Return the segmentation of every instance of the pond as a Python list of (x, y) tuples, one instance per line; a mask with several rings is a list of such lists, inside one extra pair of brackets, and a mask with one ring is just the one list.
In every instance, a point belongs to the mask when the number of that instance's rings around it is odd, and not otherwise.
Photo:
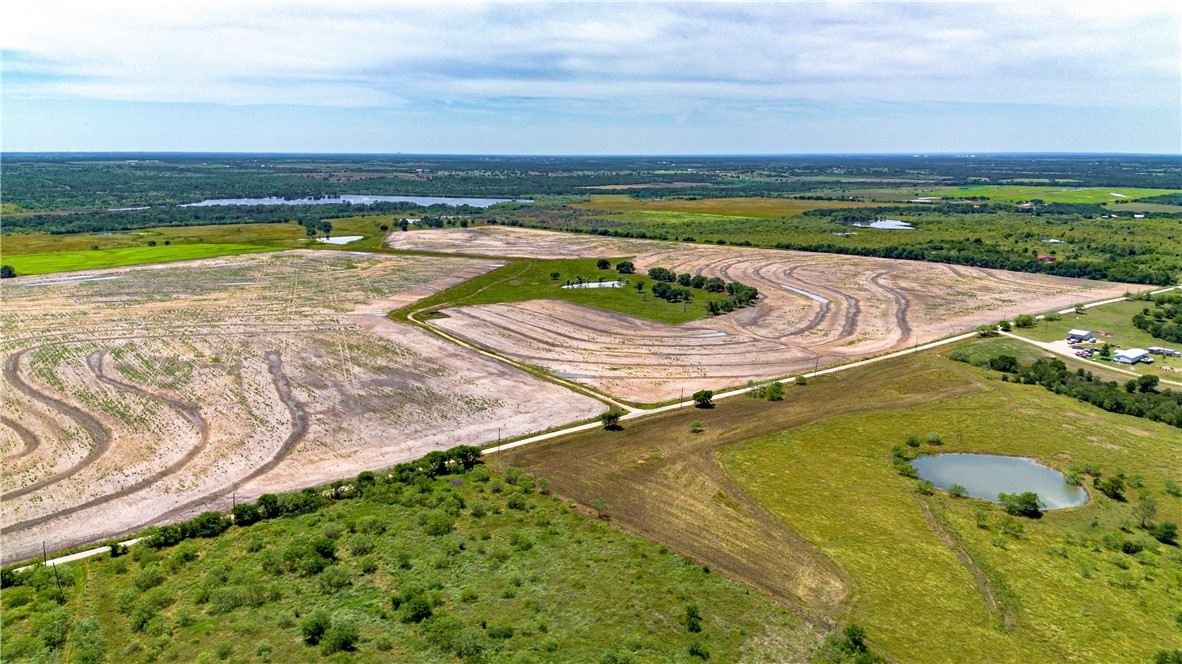
[(467, 205), (475, 207), (488, 207), (495, 204), (514, 201), (523, 202), (533, 202), (529, 199), (476, 198), (448, 197), (369, 195), (343, 195), (338, 197), (285, 199), (281, 197), (209, 199), (194, 203), (184, 204), (179, 207), (197, 207), (243, 205), (319, 205), (348, 203), (367, 205), (377, 202), (408, 202), (426, 206), (437, 204), (454, 206)]
[(968, 496), (996, 503), (998, 493), (1019, 493), (1030, 491), (1036, 492), (1049, 509), (1059, 509), (1084, 505), (1088, 499), (1086, 490), (1066, 483), (1062, 474), (1029, 458), (961, 453), (950, 453), (931, 456), (921, 456), (911, 461), (921, 479), (929, 480), (937, 487), (946, 490), (954, 483), (964, 486)]
[(852, 222), (851, 225), (862, 228), (869, 228), (889, 230), (915, 230), (914, 226), (908, 222), (900, 220), (890, 219), (877, 219), (873, 221), (862, 221)]
[(623, 282), (617, 281), (593, 282), (586, 282), (571, 284), (567, 284), (560, 287), (563, 289), (585, 289), (608, 288), (619, 288), (623, 286)]
[(342, 245), (362, 239), (365, 236), (357, 235), (351, 235), (349, 236), (341, 236), (325, 238), (318, 238), (317, 242), (325, 243), (335, 245)]

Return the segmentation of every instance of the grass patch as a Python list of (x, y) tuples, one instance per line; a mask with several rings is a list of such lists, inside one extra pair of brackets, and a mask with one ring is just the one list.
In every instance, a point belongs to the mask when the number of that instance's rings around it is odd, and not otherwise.
[[(108, 661), (314, 661), (345, 644), (333, 661), (604, 661), (683, 662), (694, 642), (707, 642), (713, 661), (739, 661), (746, 653), (761, 652), (766, 661), (799, 661), (817, 639), (791, 611), (656, 545), (581, 514), (557, 499), (534, 492), (532, 478), (492, 476), (480, 468), (465, 475), (366, 490), (366, 497), (341, 500), (310, 514), (283, 517), (229, 530), (213, 539), (193, 539), (157, 552), (139, 545), (122, 558), (97, 557), (61, 567), (64, 603), (50, 571), (39, 571), (36, 585), (5, 589), (3, 659), (9, 661), (65, 658), (85, 643), (102, 642)], [(684, 622), (689, 603), (699, 607), (702, 632), (689, 633)], [(97, 618), (97, 632), (79, 623), (91, 615)], [(306, 645), (306, 635), (317, 635), (319, 644)], [(315, 552), (336, 549), (326, 561)]]
[(1111, 203), (1124, 200), (1132, 200), (1177, 192), (1177, 190), (1121, 187), (1066, 187), (1062, 185), (1037, 186), (1015, 185), (970, 185), (965, 187), (949, 188), (937, 187), (932, 189), (932, 195), (951, 197), (961, 196), (972, 197), (985, 197), (993, 200), (1015, 202), (1039, 199), (1049, 203)]
[[(605, 499), (613, 520), (771, 594), (867, 627), (871, 641), (901, 661), (926, 661), (934, 651), (949, 661), (1144, 661), (1177, 638), (1173, 618), (1182, 577), (1182, 555), (1165, 544), (1149, 554), (1119, 554), (1130, 569), (1118, 567), (1102, 541), (1105, 535), (1140, 541), (1149, 539), (1130, 516), (1141, 489), (1159, 500), (1159, 515), (1180, 513), (1182, 501), (1163, 492), (1165, 479), (1182, 480), (1182, 439), (1170, 427), (1110, 413), (1036, 387), (1002, 383), (993, 373), (923, 352), (786, 388), (784, 402), (730, 399), (709, 410), (688, 409), (625, 424), (621, 432), (592, 431), (497, 456), (496, 464), (518, 463), (551, 479), (554, 491), (586, 502)], [(891, 448), (908, 432), (940, 432), (944, 451), (993, 452), (1031, 456), (1062, 471), (1078, 463), (1097, 463), (1109, 475), (1119, 466), (1142, 485), (1127, 492), (1131, 502), (1117, 502), (1094, 492), (1090, 505), (1025, 522), (1022, 539), (1003, 534), (1002, 508), (973, 499), (928, 498), (936, 520), (944, 524), (992, 583), (1001, 608), (990, 608), (970, 571), (928, 523), (914, 491), (914, 482), (897, 475), (891, 465)], [(1004, 631), (1002, 609), (1008, 606), (1015, 616), (1011, 631)], [(978, 508), (985, 510), (987, 530), (975, 525)], [(984, 342), (1008, 349), (1013, 339)], [(1001, 535), (1005, 549), (992, 544)]]
[[(1182, 561), (1176, 547), (1162, 546), (1144, 561), (1128, 557), (1132, 576), (1109, 560), (1114, 555), (1100, 544), (1101, 536), (1114, 532), (1133, 541), (1150, 539), (1139, 529), (1120, 534), (1121, 523), (1131, 518), (1131, 504), (1116, 502), (1092, 490), (1093, 503), (1079, 509), (1051, 512), (1038, 521), (1023, 520), (1024, 536), (996, 545), (1004, 516), (1000, 506), (971, 499), (932, 498), (933, 508), (942, 511), (972, 557), (998, 576), (1017, 602), (1017, 624), (1007, 633), (978, 590), (967, 568), (931, 529), (917, 503), (912, 481), (899, 476), (889, 464), (890, 449), (908, 431), (941, 431), (945, 443), (940, 451), (1001, 453), (1029, 456), (1065, 472), (1072, 463), (1096, 462), (1110, 475), (1118, 466), (1139, 477), (1144, 489), (1178, 515), (1182, 503), (1161, 490), (1164, 480), (1182, 477), (1182, 439), (1167, 427), (1104, 412), (1046, 392), (1040, 387), (981, 381), (988, 389), (917, 408), (895, 409), (842, 416), (723, 449), (723, 465), (753, 497), (834, 558), (854, 579), (853, 619), (868, 628), (891, 654), (904, 660), (923, 659), (935, 646), (951, 660), (992, 661), (1145, 661), (1177, 636), (1172, 619)], [(987, 528), (978, 527), (976, 510), (985, 510)]]
[(256, 245), (234, 244), (189, 244), (169, 246), (135, 247), (90, 251), (69, 251), (35, 254), (4, 255), (3, 261), (5, 265), (11, 265), (19, 276), (33, 275), (164, 262), (272, 251), (276, 248)]
[[(694, 299), (691, 303), (669, 303), (652, 295), (651, 288), (656, 282), (644, 274), (620, 274), (613, 269), (615, 264), (625, 258), (610, 258), (613, 268), (599, 269), (596, 265), (597, 259), (513, 259), (502, 267), (431, 296), (395, 313), (395, 318), (404, 319), (409, 311), (450, 307), (546, 299), (562, 300), (636, 317), (671, 324), (677, 324), (709, 316), (705, 306), (708, 301), (725, 299), (726, 293), (713, 294), (700, 289), (693, 289)], [(589, 282), (626, 280), (630, 283), (618, 288), (563, 288), (568, 282), (575, 283), (578, 276)], [(634, 287), (639, 280), (644, 282), (643, 294)]]

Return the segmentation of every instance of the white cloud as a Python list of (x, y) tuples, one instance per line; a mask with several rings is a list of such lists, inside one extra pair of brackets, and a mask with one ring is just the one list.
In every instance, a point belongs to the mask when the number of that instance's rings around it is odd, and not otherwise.
[(444, 4), (440, 5), (276, 3), (52, 3), (10, 3), (3, 16), (4, 94), (33, 98), (369, 107), (509, 97), (606, 101), (628, 105), (760, 102), (795, 100), (1033, 103), (1085, 106), (1149, 104), (1172, 107), (1179, 100), (1179, 11), (1171, 5), (1151, 3), (849, 4)]

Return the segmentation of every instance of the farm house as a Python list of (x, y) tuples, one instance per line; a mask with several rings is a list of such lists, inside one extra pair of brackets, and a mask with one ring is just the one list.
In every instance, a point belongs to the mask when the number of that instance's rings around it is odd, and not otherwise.
[(1148, 350), (1135, 348), (1134, 349), (1122, 350), (1114, 353), (1113, 358), (1115, 362), (1123, 363), (1132, 365), (1141, 362), (1152, 363)]

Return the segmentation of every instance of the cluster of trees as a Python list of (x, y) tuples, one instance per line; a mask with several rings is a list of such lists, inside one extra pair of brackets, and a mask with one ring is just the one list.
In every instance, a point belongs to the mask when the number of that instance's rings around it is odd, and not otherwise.
[(713, 315), (717, 315), (730, 312), (737, 308), (745, 306), (756, 300), (759, 294), (757, 289), (738, 282), (730, 282), (724, 287), (729, 296), (720, 300), (713, 300), (707, 303), (707, 311)]
[(1144, 308), (1140, 313), (1133, 315), (1132, 322), (1137, 328), (1144, 330), (1153, 336), (1171, 342), (1182, 343), (1182, 295), (1173, 293), (1159, 295), (1153, 298), (1154, 308)]
[[(1080, 368), (1073, 372), (1058, 358), (1043, 357), (1028, 365), (1022, 365), (1015, 356), (1001, 355), (981, 363), (1005, 373), (1004, 380), (1039, 385), (1058, 394), (1066, 395), (1112, 412), (1140, 417), (1182, 428), (1182, 393), (1167, 389), (1158, 391), (1159, 379), (1155, 376), (1141, 376), (1122, 385), (1114, 381), (1103, 381), (1090, 372)], [(950, 358), (968, 362), (965, 355), (953, 353)]]
[(300, 222), (304, 228), (308, 237), (321, 237), (328, 238), (333, 230), (333, 226), (331, 222), (326, 220), (315, 221), (310, 219)]
[(433, 451), (417, 461), (400, 464), (380, 475), (369, 471), (360, 473), (353, 484), (337, 483), (325, 490), (312, 488), (283, 494), (264, 494), (254, 503), (236, 504), (229, 515), (218, 512), (206, 512), (190, 520), (179, 523), (147, 528), (141, 535), (148, 546), (158, 548), (173, 546), (187, 539), (218, 536), (233, 524), (245, 526), (262, 520), (315, 511), (332, 500), (362, 496), (367, 488), (383, 484), (410, 484), (420, 477), (430, 478), (465, 472), (480, 463), (481, 449), (471, 446), (460, 446), (444, 451)]
[[(753, 287), (737, 282), (728, 283), (717, 277), (708, 278), (702, 275), (679, 274), (661, 266), (648, 269), (648, 276), (658, 282), (651, 288), (654, 295), (671, 302), (692, 301), (693, 292), (688, 289), (699, 289), (712, 293), (727, 293), (728, 297), (721, 300), (711, 300), (707, 305), (709, 312), (714, 315), (725, 313), (749, 304), (757, 299), (759, 295), (758, 290)], [(674, 282), (679, 286), (671, 286)]]

